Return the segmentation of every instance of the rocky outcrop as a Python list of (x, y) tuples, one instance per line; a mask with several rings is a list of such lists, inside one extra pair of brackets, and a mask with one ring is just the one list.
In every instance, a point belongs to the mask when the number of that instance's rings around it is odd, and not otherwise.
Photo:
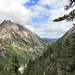
[(2, 56), (6, 58), (5, 53), (6, 55), (6, 49), (2, 43), (1, 41), (0, 44), (0, 56)]

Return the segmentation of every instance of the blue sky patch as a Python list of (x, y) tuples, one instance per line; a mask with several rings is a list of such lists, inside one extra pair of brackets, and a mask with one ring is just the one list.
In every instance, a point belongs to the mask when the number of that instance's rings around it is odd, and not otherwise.
[(50, 6), (46, 5), (45, 8), (50, 9), (51, 9)]
[(33, 18), (32, 17), (32, 22), (36, 22), (47, 21), (49, 17), (50, 16), (44, 15), (42, 17), (36, 18), (37, 17)]
[(25, 4), (25, 7), (26, 5), (28, 9), (30, 7), (37, 4), (40, 0), (30, 0), (30, 2)]

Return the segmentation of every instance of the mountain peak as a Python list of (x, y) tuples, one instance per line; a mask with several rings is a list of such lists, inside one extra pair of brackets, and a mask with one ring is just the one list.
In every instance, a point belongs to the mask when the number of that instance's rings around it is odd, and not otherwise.
[(5, 20), (2, 22), (6, 23), (9, 22), (10, 24), (11, 20)]
[[(38, 55), (43, 51), (43, 47), (44, 48), (48, 45), (46, 44), (47, 42), (45, 44), (44, 40), (41, 39), (35, 34), (22, 26), (23, 25), (17, 24), (16, 23), (9, 21), (11, 20), (4, 20), (0, 25), (0, 36), (1, 40), (2, 40), (8, 44), (9, 45), (11, 45), (18, 55), (20, 52), (19, 51), (23, 52), (22, 51), (24, 52), (25, 50), (27, 52), (27, 56), (32, 55), (29, 53), (33, 53), (34, 56), (34, 52), (37, 56)], [(2, 47), (2, 44), (1, 45)], [(24, 55), (25, 57), (25, 54)]]
[[(26, 28), (25, 29), (22, 25), (9, 21), (11, 20), (4, 20), (0, 25), (0, 38), (1, 38), (5, 41), (9, 42), (9, 44), (12, 43), (12, 44), (14, 43), (12, 42), (17, 43), (13, 40), (16, 40), (16, 38), (19, 40), (23, 41), (24, 40), (25, 41), (29, 43), (31, 45), (32, 45), (31, 42), (32, 41), (38, 44), (43, 48), (43, 44), (39, 41), (40, 38), (36, 36), (38, 35), (36, 35), (30, 31)], [(9, 41), (6, 40), (10, 39), (9, 40)], [(20, 39), (24, 39), (22, 40)], [(17, 45), (18, 44), (16, 44), (16, 45)]]
[(9, 20), (5, 20), (0, 24), (3, 25), (10, 25), (15, 24)]
[(17, 24), (13, 22), (12, 22), (9, 20), (4, 20), (0, 25), (0, 32), (2, 33), (9, 32), (13, 30), (13, 31), (16, 30), (14, 31), (18, 30)]

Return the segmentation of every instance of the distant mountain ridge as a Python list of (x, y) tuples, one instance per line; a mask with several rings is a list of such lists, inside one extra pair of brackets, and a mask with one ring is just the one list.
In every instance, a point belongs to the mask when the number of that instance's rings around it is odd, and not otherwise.
[(59, 38), (42, 38), (52, 43), (56, 42)]

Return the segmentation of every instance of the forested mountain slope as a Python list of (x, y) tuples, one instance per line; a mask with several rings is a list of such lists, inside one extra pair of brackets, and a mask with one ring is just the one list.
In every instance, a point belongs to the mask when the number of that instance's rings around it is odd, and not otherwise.
[(26, 74), (24, 75), (75, 75), (75, 26), (73, 26), (63, 37), (59, 39), (56, 43), (52, 44), (52, 46), (48, 46), (47, 50), (43, 52), (43, 54), (39, 57), (34, 60), (30, 60), (28, 64), (27, 69), (25, 71)]

